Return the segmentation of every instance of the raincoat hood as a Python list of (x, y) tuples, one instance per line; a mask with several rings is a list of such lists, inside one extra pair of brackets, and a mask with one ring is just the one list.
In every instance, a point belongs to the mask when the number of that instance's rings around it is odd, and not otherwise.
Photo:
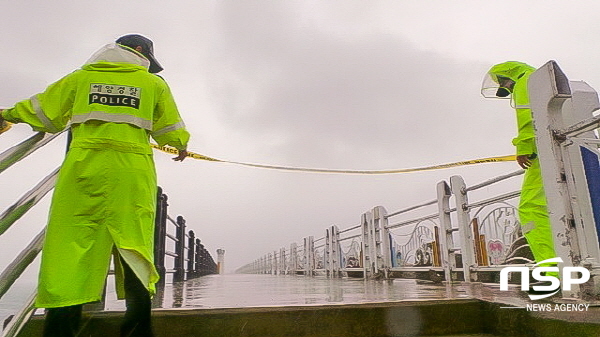
[(526, 73), (535, 71), (535, 68), (527, 64), (521, 62), (513, 61), (506, 62), (494, 65), (488, 72), (491, 76), (491, 77), (497, 81), (498, 77), (499, 76), (508, 78), (516, 82), (520, 78)]
[(520, 80), (524, 76), (535, 71), (535, 68), (525, 63), (513, 61), (506, 62), (494, 65), (486, 74), (483, 81), (481, 91), (482, 95), (487, 98), (510, 98), (512, 93), (514, 84)]
[(107, 71), (125, 71), (148, 70), (151, 62), (133, 49), (115, 43), (111, 43), (104, 46), (90, 57), (86, 62), (82, 68), (86, 70)]

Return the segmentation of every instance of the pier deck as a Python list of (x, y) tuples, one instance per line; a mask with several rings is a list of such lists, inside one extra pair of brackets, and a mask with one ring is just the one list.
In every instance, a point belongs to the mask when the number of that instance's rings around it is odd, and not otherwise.
[[(165, 308), (153, 310), (156, 337), (174, 336), (179, 337), (205, 336), (218, 337), (268, 337), (291, 336), (321, 337), (412, 336), (488, 336), (539, 337), (600, 336), (600, 308), (597, 304), (571, 301), (555, 298), (532, 301), (516, 286), (501, 292), (497, 285), (477, 283), (437, 284), (404, 279), (402, 282), (370, 281), (366, 284), (371, 285), (378, 282), (389, 295), (390, 289), (402, 287), (405, 299), (370, 302), (344, 303), (348, 298), (336, 303), (321, 303), (282, 305), (259, 305), (248, 307), (192, 307), (193, 300), (180, 302), (181, 308)], [(118, 328), (124, 312), (118, 310), (86, 313), (84, 336), (118, 336)], [(40, 336), (43, 316), (35, 316), (19, 336)], [(194, 287), (189, 283), (185, 295), (198, 294), (190, 290)], [(277, 279), (273, 276), (265, 276), (262, 280)], [(210, 276), (216, 280), (221, 276)], [(179, 296), (182, 292), (172, 291)]]

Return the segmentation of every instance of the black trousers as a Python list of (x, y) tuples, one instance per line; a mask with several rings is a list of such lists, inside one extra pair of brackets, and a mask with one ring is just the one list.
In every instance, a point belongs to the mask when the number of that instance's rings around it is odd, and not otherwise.
[[(120, 337), (153, 337), (151, 322), (151, 300), (149, 292), (122, 258), (121, 260), (124, 270), (124, 281), (127, 310), (121, 328)], [(51, 308), (47, 309), (44, 327), (43, 337), (74, 337), (79, 335), (79, 329), (82, 313), (82, 305), (74, 305), (65, 307)]]

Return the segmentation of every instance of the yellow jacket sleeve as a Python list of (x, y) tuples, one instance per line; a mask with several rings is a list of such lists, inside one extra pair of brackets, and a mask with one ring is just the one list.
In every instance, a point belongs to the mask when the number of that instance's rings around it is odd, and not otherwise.
[(516, 147), (516, 155), (530, 155), (536, 152), (535, 134), (531, 109), (529, 107), (529, 98), (527, 84), (530, 73), (528, 73), (518, 80), (515, 85), (513, 94), (516, 111), (518, 130), (518, 136), (512, 140), (512, 144)]
[(517, 116), (518, 132), (518, 136), (512, 140), (512, 144), (516, 147), (516, 155), (530, 155), (536, 153), (535, 134), (533, 126), (531, 109), (516, 109)]
[(2, 114), (3, 118), (12, 123), (24, 123), (28, 124), (36, 131), (54, 133), (61, 131), (66, 128), (72, 113), (72, 109), (75, 98), (76, 86), (74, 76), (70, 74), (47, 87), (45, 91), (35, 95), (30, 98), (17, 103), (14, 107), (6, 110)]
[(153, 139), (157, 142), (159, 146), (169, 145), (181, 150), (187, 149), (187, 145), (190, 137), (189, 133), (186, 129), (183, 121), (181, 118), (169, 87), (161, 78), (162, 83), (164, 84), (158, 99), (154, 115), (153, 128), (151, 135)]

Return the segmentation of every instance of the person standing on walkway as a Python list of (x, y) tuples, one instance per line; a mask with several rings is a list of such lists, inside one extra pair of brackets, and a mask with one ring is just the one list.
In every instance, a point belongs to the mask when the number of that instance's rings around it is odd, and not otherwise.
[[(482, 95), (487, 98), (509, 98), (516, 111), (518, 128), (518, 136), (511, 141), (516, 148), (516, 160), (520, 167), (526, 170), (523, 181), (518, 210), (522, 230), (537, 263), (541, 261), (556, 257), (551, 226), (547, 209), (547, 205), (536, 146), (532, 114), (529, 104), (529, 97), (527, 85), (530, 74), (534, 72), (535, 68), (522, 62), (508, 61), (493, 66), (487, 73), (482, 86)], [(547, 273), (545, 274), (558, 277), (558, 273)]]
[(100, 49), (80, 68), (47, 87), (45, 91), (20, 102), (12, 108), (0, 111), (0, 125), (4, 121), (29, 124), (35, 131), (55, 133), (71, 127), (72, 141), (58, 176), (52, 202), (42, 255), (36, 306), (47, 310), (44, 332), (45, 337), (77, 336), (82, 304), (101, 300), (112, 254), (115, 265), (118, 297), (126, 300), (127, 311), (121, 329), (121, 336), (153, 336), (150, 319), (151, 301), (159, 276), (154, 266), (153, 256), (154, 224), (157, 189), (157, 181), (149, 137), (153, 138), (160, 146), (169, 145), (178, 149), (177, 161), (184, 161), (189, 137), (168, 86), (164, 80), (155, 74), (163, 69), (154, 56), (152, 41), (144, 36), (133, 34), (123, 36)]

